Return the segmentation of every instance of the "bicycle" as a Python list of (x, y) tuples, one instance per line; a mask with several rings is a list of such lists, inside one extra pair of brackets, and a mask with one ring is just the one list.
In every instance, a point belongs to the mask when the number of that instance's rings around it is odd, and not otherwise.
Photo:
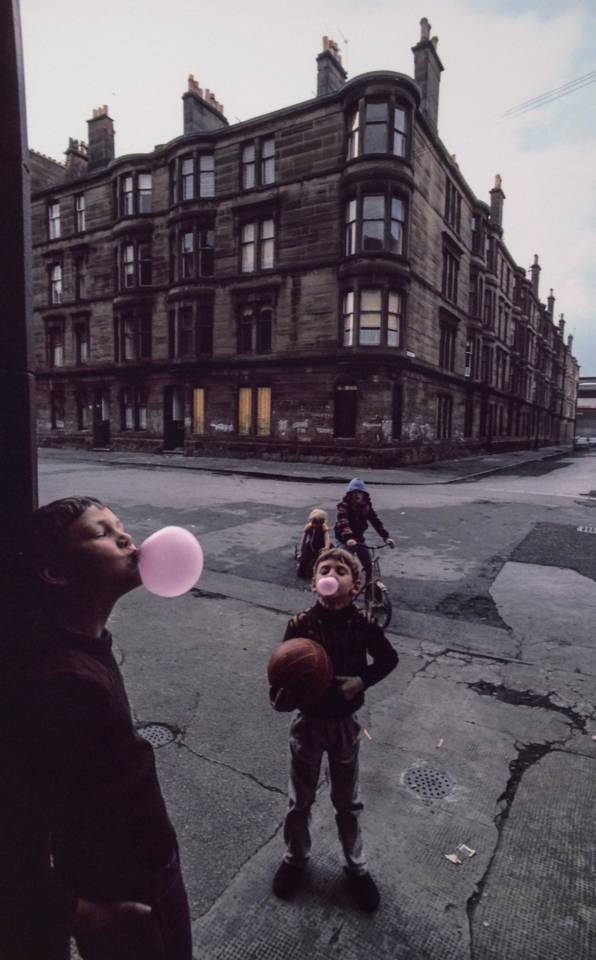
[(362, 544), (371, 554), (372, 571), (370, 580), (362, 587), (357, 596), (363, 595), (365, 613), (369, 618), (378, 624), (381, 629), (386, 629), (392, 618), (392, 604), (387, 590), (382, 580), (378, 552), (383, 548), (392, 545), (384, 543), (371, 546), (367, 544)]

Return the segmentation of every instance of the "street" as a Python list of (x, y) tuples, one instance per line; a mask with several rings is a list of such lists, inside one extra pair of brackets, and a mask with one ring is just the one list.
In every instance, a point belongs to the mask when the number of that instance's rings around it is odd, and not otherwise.
[[(588, 452), (514, 465), (487, 476), (450, 475), (448, 464), (411, 474), (417, 482), (370, 482), (366, 470), (357, 472), (367, 483), (375, 507), (398, 547), (381, 553), (382, 574), (395, 608), (388, 635), (401, 657), (397, 670), (369, 692), (359, 718), (369, 735), (360, 743), (363, 826), (370, 868), (381, 889), (381, 907), (373, 917), (359, 913), (346, 891), (325, 772), (313, 814), (313, 855), (305, 886), (289, 904), (274, 898), (270, 882), (283, 853), (282, 826), (286, 803), (288, 715), (274, 713), (267, 700), (266, 663), (291, 614), (311, 604), (309, 585), (296, 579), (293, 549), (312, 506), (324, 508), (332, 523), (345, 483), (305, 481), (123, 463), (73, 451), (40, 450), (40, 504), (72, 493), (98, 496), (119, 515), (138, 543), (165, 524), (187, 527), (198, 536), (205, 554), (205, 570), (195, 591), (168, 601), (138, 590), (119, 603), (110, 622), (137, 723), (163, 725), (169, 740), (156, 750), (162, 784), (178, 834), (190, 898), (196, 958), (323, 958), (427, 960), (590, 960), (596, 953), (594, 884), (596, 849), (592, 824), (596, 750), (596, 455)], [(462, 843), (475, 852), (458, 864), (446, 858)]]

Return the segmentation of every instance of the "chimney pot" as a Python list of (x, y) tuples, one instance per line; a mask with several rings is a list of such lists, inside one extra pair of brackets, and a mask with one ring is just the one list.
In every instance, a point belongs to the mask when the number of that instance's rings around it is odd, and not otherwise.
[(323, 50), (317, 57), (317, 96), (324, 96), (339, 90), (344, 84), (348, 74), (342, 66), (338, 44), (332, 39), (323, 35)]
[(88, 122), (88, 170), (90, 171), (107, 167), (114, 158), (115, 154), (114, 131), (113, 121), (108, 115), (108, 106), (104, 105), (92, 110), (92, 118)]

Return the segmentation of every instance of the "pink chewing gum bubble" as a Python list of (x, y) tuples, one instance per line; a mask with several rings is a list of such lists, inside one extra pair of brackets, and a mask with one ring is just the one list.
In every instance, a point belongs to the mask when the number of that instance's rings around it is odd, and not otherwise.
[(139, 571), (143, 584), (150, 592), (163, 597), (172, 597), (179, 596), (188, 591), (198, 580), (203, 568), (203, 551), (195, 536), (189, 531), (179, 527), (169, 526), (159, 530), (147, 538), (139, 548)]
[(338, 583), (336, 579), (332, 577), (322, 577), (317, 584), (317, 590), (321, 596), (332, 596), (338, 591)]

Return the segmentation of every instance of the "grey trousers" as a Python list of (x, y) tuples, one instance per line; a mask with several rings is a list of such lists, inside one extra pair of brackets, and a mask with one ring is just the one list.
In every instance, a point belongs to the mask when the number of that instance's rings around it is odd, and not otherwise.
[(311, 842), (309, 826), (312, 805), (315, 799), (323, 753), (327, 751), (331, 785), (331, 799), (336, 811), (336, 822), (348, 872), (359, 874), (367, 872), (358, 815), (362, 809), (358, 794), (358, 763), (360, 726), (355, 715), (340, 719), (311, 718), (299, 713), (293, 718), (290, 728), (290, 749), (289, 806), (284, 826), (284, 838), (286, 845), (285, 862), (301, 868), (309, 857)]

